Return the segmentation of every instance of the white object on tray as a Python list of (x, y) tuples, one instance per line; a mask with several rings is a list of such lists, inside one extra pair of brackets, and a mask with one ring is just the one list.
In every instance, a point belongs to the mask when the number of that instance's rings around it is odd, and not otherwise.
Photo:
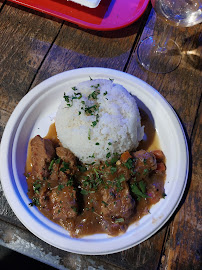
[(96, 8), (99, 4), (101, 0), (69, 0), (71, 1), (84, 6), (91, 8)]

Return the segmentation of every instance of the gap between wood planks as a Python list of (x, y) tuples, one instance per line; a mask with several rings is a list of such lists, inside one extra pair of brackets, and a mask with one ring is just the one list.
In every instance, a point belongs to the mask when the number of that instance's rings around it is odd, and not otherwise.
[(46, 58), (54, 44), (56, 40), (59, 35), (62, 28), (64, 24), (64, 22), (63, 20), (58, 31), (49, 48), (44, 56), (44, 57), (41, 62), (38, 68), (37, 69), (37, 70), (34, 76), (33, 77), (33, 78), (30, 84), (26, 93), (27, 94), (31, 89), (33, 83), (36, 77), (44, 62)]
[(0, 8), (0, 14), (1, 12), (7, 1), (8, 0), (5, 0), (2, 4), (2, 6)]
[(195, 120), (193, 126), (190, 137), (190, 145), (191, 143), (190, 147), (192, 148), (195, 140), (196, 131), (199, 123), (200, 121), (200, 117), (202, 108), (201, 103), (201, 96), (202, 96), (201, 94), (198, 105), (196, 112)]
[(125, 65), (123, 69), (123, 72), (127, 72), (126, 71), (128, 67), (133, 53), (136, 49), (141, 37), (143, 32), (148, 19), (152, 9), (150, 2), (149, 3), (149, 4), (144, 14), (141, 19), (142, 23), (141, 24), (138, 32), (136, 36), (132, 47), (129, 54), (128, 60), (127, 60)]

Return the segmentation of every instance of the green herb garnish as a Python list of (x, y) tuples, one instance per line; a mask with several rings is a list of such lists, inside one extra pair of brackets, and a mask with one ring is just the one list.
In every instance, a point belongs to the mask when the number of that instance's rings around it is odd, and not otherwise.
[(124, 222), (124, 218), (117, 218), (115, 221), (115, 223), (120, 223)]
[(63, 167), (60, 168), (60, 171), (64, 172), (68, 170), (69, 168), (69, 163), (68, 163), (64, 161), (62, 163)]
[(116, 172), (117, 170), (117, 168), (116, 167), (112, 167), (111, 166), (110, 171), (112, 174)]
[(107, 205), (109, 204), (104, 201), (101, 202), (105, 205), (105, 207), (109, 206)]
[(109, 151), (106, 156), (106, 158), (108, 158), (112, 155), (111, 154)]
[(91, 140), (91, 135), (90, 137), (91, 133), (91, 130), (89, 128), (88, 133), (88, 140)]
[(62, 191), (61, 190), (65, 187), (64, 186), (63, 184), (59, 184), (58, 186), (58, 190)]
[(39, 198), (34, 198), (36, 197), (33, 198), (31, 203), (28, 204), (31, 206), (35, 206), (33, 205), (38, 206), (40, 205)]
[(128, 169), (131, 169), (133, 166), (133, 161), (130, 157), (124, 164)]
[(40, 194), (39, 193), (41, 186), (41, 182), (38, 180), (36, 180), (33, 184), (33, 189), (34, 193)]
[(87, 195), (88, 193), (88, 191), (83, 189), (82, 189), (80, 193), (84, 195)]
[(132, 192), (136, 195), (138, 200), (140, 200), (142, 198), (149, 198), (149, 196), (144, 192), (142, 191), (147, 188), (142, 186), (144, 185), (139, 183), (139, 188), (138, 185), (135, 183), (134, 182), (131, 186), (131, 188)]

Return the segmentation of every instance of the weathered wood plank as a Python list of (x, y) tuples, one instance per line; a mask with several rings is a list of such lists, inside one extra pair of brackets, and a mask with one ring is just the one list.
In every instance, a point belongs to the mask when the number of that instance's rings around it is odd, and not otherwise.
[(138, 32), (145, 19), (148, 15), (147, 11), (140, 20), (127, 28), (112, 32), (100, 32), (88, 30), (84, 30), (68, 23), (64, 24), (59, 35), (37, 75), (32, 87), (44, 80), (54, 75), (64, 71), (82, 67), (100, 67), (113, 68), (119, 70), (123, 70), (130, 55), (131, 49), (136, 38)]
[(169, 228), (169, 232), (167, 235), (164, 248), (164, 253), (162, 259), (161, 269), (183, 269), (188, 270), (190, 269), (197, 270), (201, 269), (201, 242), (202, 236), (201, 225), (201, 184), (200, 186), (202, 172), (201, 143), (202, 117), (202, 106), (200, 105), (198, 116), (193, 133), (191, 139), (192, 160), (193, 164), (192, 171), (189, 173), (193, 176), (188, 183), (184, 198), (184, 202), (178, 213), (177, 213), (173, 222)]
[[(180, 66), (173, 72), (166, 74), (155, 74), (148, 72), (137, 63), (137, 54), (136, 50), (131, 58), (127, 72), (128, 72), (144, 80), (158, 90), (174, 108), (181, 120), (185, 129), (188, 141), (192, 134), (198, 107), (200, 100), (202, 80), (201, 67), (201, 50), (200, 46), (201, 40), (201, 29), (202, 25), (198, 25), (193, 27), (184, 29), (176, 29), (172, 37), (180, 46), (183, 53)], [(164, 249), (161, 260), (160, 269), (199, 269), (200, 262), (199, 258), (201, 233), (200, 224), (200, 199), (199, 176), (201, 171), (200, 146), (200, 134), (201, 126), (198, 124), (195, 138), (191, 139), (192, 146), (191, 163), (193, 158), (193, 169), (190, 165), (190, 173), (188, 181), (188, 185), (184, 196), (176, 212), (168, 223), (168, 227)], [(150, 17), (142, 35), (141, 40), (153, 33), (155, 19), (155, 15), (151, 13)], [(160, 33), (160, 26), (156, 25), (157, 34)], [(151, 242), (154, 240), (151, 237)]]
[(1, 57), (0, 64), (1, 81), (0, 82), (0, 107), (1, 109), (11, 113), (19, 101), (26, 93), (31, 83), (31, 82), (50, 46), (58, 32), (61, 24), (46, 18), (40, 17), (38, 13), (33, 14), (26, 11), (26, 9), (19, 9), (12, 5), (5, 5), (0, 14), (0, 42), (1, 40), (0, 53)]
[(92, 256), (83, 256), (63, 251), (53, 247), (49, 244), (44, 245), (44, 242), (33, 235), (28, 231), (14, 226), (9, 223), (0, 220), (0, 244), (8, 248), (12, 249), (30, 257), (52, 266), (58, 269), (65, 269), (72, 270), (81, 269), (88, 269), (119, 270), (125, 269), (117, 266), (112, 263), (106, 262), (99, 257), (95, 260), (90, 257)]
[[(1, 76), (0, 85), (0, 139), (4, 129), (10, 115), (17, 104), (26, 93), (42, 61), (49, 49), (61, 26), (61, 23), (46, 18), (40, 17), (38, 13), (29, 13), (26, 8), (17, 8), (16, 5), (11, 4), (2, 6), (3, 7), (0, 13), (0, 53), (1, 57), (0, 62), (0, 72)], [(0, 213), (1, 217), (20, 226), (21, 224), (12, 211), (3, 195), (3, 191), (0, 185)]]

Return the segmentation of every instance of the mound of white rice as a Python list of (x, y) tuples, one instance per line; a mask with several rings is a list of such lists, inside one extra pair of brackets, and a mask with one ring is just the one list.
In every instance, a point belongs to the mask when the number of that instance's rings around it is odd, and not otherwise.
[(57, 134), (60, 141), (64, 147), (70, 149), (83, 163), (89, 163), (103, 161), (109, 159), (116, 153), (120, 154), (127, 150), (132, 150), (136, 148), (143, 137), (144, 133), (144, 129), (141, 125), (139, 111), (134, 97), (121, 85), (113, 83), (112, 80), (97, 79), (83, 82), (72, 88), (64, 94), (63, 100), (57, 112), (55, 121)]

